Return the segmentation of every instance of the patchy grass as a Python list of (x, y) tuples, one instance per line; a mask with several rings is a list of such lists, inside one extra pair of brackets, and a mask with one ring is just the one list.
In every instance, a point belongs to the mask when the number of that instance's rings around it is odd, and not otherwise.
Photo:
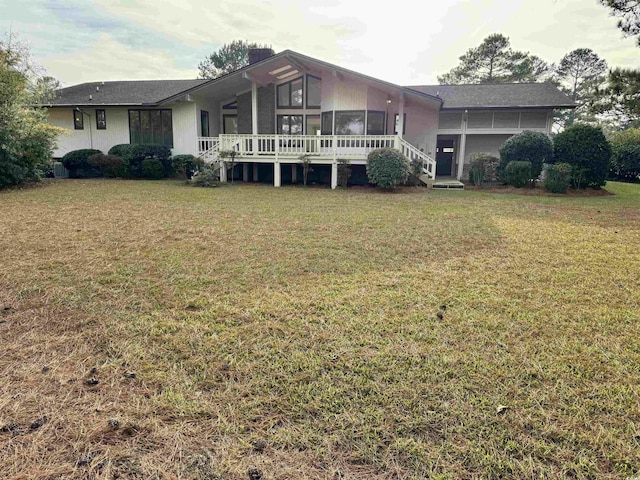
[[(0, 477), (11, 479), (95, 478), (240, 479), (253, 478), (284, 479), (623, 478), (640, 475), (640, 185), (609, 184), (614, 196), (588, 198), (530, 197), (498, 193), (432, 191), (420, 194), (242, 186), (200, 190), (170, 182), (96, 181), (57, 181), (47, 188), (0, 193), (1, 222), (0, 319)], [(442, 321), (435, 316), (441, 304), (448, 305)]]

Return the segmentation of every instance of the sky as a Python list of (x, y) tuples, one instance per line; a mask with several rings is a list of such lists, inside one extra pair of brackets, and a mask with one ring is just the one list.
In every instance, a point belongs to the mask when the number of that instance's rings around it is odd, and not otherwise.
[(591, 48), (612, 66), (640, 68), (640, 49), (632, 38), (623, 38), (608, 10), (595, 0), (394, 0), (383, 2), (379, 0), (263, 0), (0, 0), (0, 34), (11, 31), (30, 46), (34, 61), (66, 86), (89, 81), (197, 78), (199, 62), (222, 45), (237, 39), (270, 44), (276, 52), (289, 49), (350, 69), (401, 85), (435, 84), (438, 76), (458, 65), (458, 57), (492, 33), (502, 33), (510, 38), (512, 48), (529, 52), (557, 64), (563, 55), (576, 48)]

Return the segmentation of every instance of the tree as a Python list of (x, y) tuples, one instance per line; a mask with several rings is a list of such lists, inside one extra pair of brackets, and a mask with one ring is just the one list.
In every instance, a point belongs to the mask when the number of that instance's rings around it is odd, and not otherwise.
[(590, 120), (587, 104), (598, 88), (604, 82), (607, 63), (589, 48), (580, 48), (570, 52), (563, 57), (554, 72), (562, 90), (579, 105), (575, 110), (563, 111), (557, 114), (558, 123), (565, 127), (573, 124), (578, 119), (585, 121)]
[(607, 83), (605, 87), (597, 89), (593, 97), (590, 101), (590, 107), (593, 112), (614, 118), (620, 128), (627, 128), (635, 126), (640, 126), (640, 70), (626, 69), (617, 68), (610, 71), (607, 78)]
[(618, 28), (620, 28), (626, 36), (637, 36), (638, 45), (640, 46), (640, 0), (600, 0), (601, 4), (607, 7), (611, 10), (611, 15), (618, 18)]
[(611, 135), (610, 141), (612, 149), (611, 168), (611, 172), (616, 178), (621, 179), (635, 181), (640, 180), (640, 129), (628, 129), (628, 130), (616, 132)]
[(251, 43), (241, 40), (235, 40), (228, 44), (224, 44), (219, 50), (214, 52), (210, 55), (202, 62), (198, 65), (200, 78), (206, 78), (213, 79), (232, 72), (249, 64), (249, 50), (256, 48), (271, 48), (271, 45), (262, 45), (255, 43)]
[(39, 71), (31, 62), (28, 47), (16, 41), (14, 34), (9, 34), (0, 40), (0, 188), (38, 179), (44, 169), (50, 162), (55, 140), (61, 129), (48, 125), (46, 110), (37, 106), (43, 104), (45, 98), (42, 93), (43, 89), (37, 87)]
[(531, 55), (527, 52), (515, 51), (510, 48), (509, 38), (497, 33), (489, 36), (477, 47), (469, 49), (465, 54), (460, 57), (460, 64), (448, 73), (437, 78), (441, 84), (449, 84), (470, 83), (477, 84), (486, 83), (491, 84), (517, 82), (526, 82), (539, 81), (549, 72), (550, 66), (537, 56)]

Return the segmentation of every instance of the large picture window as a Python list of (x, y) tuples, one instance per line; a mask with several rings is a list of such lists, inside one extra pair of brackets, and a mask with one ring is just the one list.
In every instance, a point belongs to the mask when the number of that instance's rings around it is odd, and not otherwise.
[[(394, 134), (398, 135), (399, 119), (399, 114), (395, 114), (394, 130)], [(406, 134), (407, 116), (406, 112), (403, 115), (403, 128), (402, 135)]]
[(277, 115), (277, 125), (278, 133), (284, 135), (302, 135), (303, 131), (303, 115)]
[(82, 112), (78, 110), (74, 109), (73, 111), (73, 115), (74, 129), (77, 130), (83, 130), (84, 128), (83, 120), (84, 120)]
[(328, 112), (323, 112), (321, 116), (321, 135), (333, 135), (333, 110)]
[(303, 77), (281, 84), (277, 88), (277, 104), (278, 108), (303, 108)]
[(106, 130), (107, 126), (106, 119), (106, 110), (102, 109), (96, 109), (96, 126), (97, 130)]
[(129, 110), (130, 144), (146, 144), (163, 145), (169, 147), (173, 147), (172, 117), (172, 111), (167, 108), (162, 110)]
[(223, 134), (238, 134), (238, 126), (237, 115), (223, 115)]
[(365, 117), (365, 111), (335, 111), (335, 135), (364, 135)]
[(367, 111), (367, 135), (384, 135), (385, 131), (385, 111)]
[(320, 108), (321, 104), (321, 79), (307, 74), (307, 87), (306, 106), (311, 109)]
[(201, 136), (204, 137), (209, 137), (210, 133), (209, 118), (209, 112), (204, 110), (201, 110)]

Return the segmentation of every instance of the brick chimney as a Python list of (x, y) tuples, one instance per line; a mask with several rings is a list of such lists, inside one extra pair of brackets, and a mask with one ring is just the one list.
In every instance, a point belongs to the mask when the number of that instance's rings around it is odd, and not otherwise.
[(253, 64), (263, 60), (275, 55), (274, 49), (268, 48), (255, 48), (249, 50), (248, 54), (249, 58), (249, 65)]

